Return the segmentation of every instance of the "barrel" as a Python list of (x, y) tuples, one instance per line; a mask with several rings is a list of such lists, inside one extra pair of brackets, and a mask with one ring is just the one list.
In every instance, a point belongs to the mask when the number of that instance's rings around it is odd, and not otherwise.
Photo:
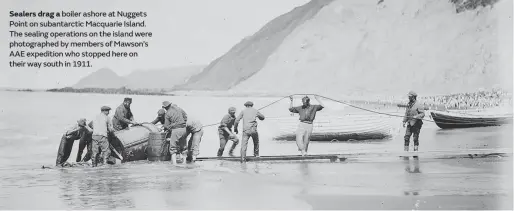
[(167, 161), (171, 160), (171, 156), (169, 152), (169, 144), (170, 144), (168, 140), (166, 140), (166, 133), (158, 132), (150, 132), (148, 141), (147, 152), (147, 157), (149, 161)]

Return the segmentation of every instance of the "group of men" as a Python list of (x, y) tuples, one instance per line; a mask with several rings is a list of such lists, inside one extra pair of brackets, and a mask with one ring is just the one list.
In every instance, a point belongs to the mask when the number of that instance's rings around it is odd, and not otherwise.
[[(217, 156), (222, 156), (226, 145), (228, 141), (233, 141), (232, 145), (229, 152), (229, 156), (234, 156), (233, 152), (240, 140), (237, 138), (239, 121), (243, 120), (243, 125), (241, 150), (240, 154), (242, 163), (246, 161), (246, 152), (249, 140), (251, 137), (254, 145), (254, 156), (259, 158), (259, 136), (257, 128), (257, 119), (261, 120), (261, 121), (265, 119), (264, 115), (260, 113), (257, 109), (253, 108), (253, 102), (249, 101), (244, 104), (245, 108), (237, 117), (235, 116), (236, 108), (232, 107), (228, 108), (228, 113), (224, 116), (219, 125), (218, 130), (220, 141), (220, 147), (218, 150)], [(293, 107), (293, 98), (290, 96), (290, 104), (289, 111), (293, 113), (298, 113), (300, 122), (296, 134), (296, 144), (302, 156), (307, 155), (308, 148), (313, 127), (313, 122), (317, 112), (322, 110), (324, 106), (320, 99), (316, 95), (315, 97), (321, 105), (311, 105), (309, 97), (306, 96), (302, 98), (302, 106)]]
[[(79, 119), (76, 126), (69, 130), (62, 136), (57, 158), (56, 165), (64, 166), (69, 157), (74, 141), (80, 140), (76, 162), (86, 162), (91, 160), (94, 168), (99, 162), (106, 163), (116, 163), (111, 154), (111, 150), (116, 150), (109, 145), (109, 138), (113, 132), (126, 129), (131, 125), (139, 125), (135, 120), (130, 108), (132, 98), (125, 98), (123, 103), (117, 108), (112, 120), (108, 116), (111, 108), (107, 106), (101, 106), (101, 112), (87, 125), (85, 119)], [(169, 149), (171, 156), (171, 161), (176, 165), (178, 156), (187, 158), (181, 160), (194, 162), (199, 154), (199, 147), (203, 134), (203, 125), (197, 120), (189, 118), (186, 112), (175, 104), (165, 100), (157, 113), (157, 117), (150, 123), (154, 124), (161, 123), (170, 142)], [(233, 142), (228, 154), (234, 157), (234, 151), (239, 142), (238, 136), (239, 132), (238, 127), (241, 120), (243, 121), (242, 132), (242, 141), (240, 154), (241, 162), (246, 162), (246, 153), (249, 139), (252, 138), (254, 146), (254, 156), (259, 157), (259, 134), (257, 128), (257, 119), (263, 121), (266, 117), (253, 107), (253, 102), (249, 101), (244, 104), (245, 108), (236, 118), (236, 108), (230, 107), (227, 114), (223, 117), (218, 127), (218, 133), (220, 141), (220, 146), (217, 152), (217, 156), (222, 156), (226, 146), (229, 141)], [(291, 102), (288, 111), (299, 114), (299, 124), (296, 131), (296, 144), (302, 156), (307, 155), (316, 113), (325, 107), (320, 99), (315, 95), (315, 99), (321, 104), (317, 105), (310, 104), (310, 98), (306, 95), (302, 100), (302, 106), (293, 107), (293, 98), (289, 97)], [(418, 150), (420, 132), (424, 115), (424, 108), (416, 102), (417, 94), (411, 91), (409, 95), (409, 101), (403, 121), (403, 125), (406, 129), (404, 150), (408, 152), (410, 136), (414, 135), (414, 151)], [(88, 151), (81, 161), (82, 152), (87, 145)], [(188, 142), (186, 138), (191, 134)]]
[[(71, 153), (74, 141), (79, 140), (79, 148), (76, 160), (76, 162), (86, 162), (91, 160), (94, 167), (98, 165), (99, 162), (104, 163), (115, 163), (115, 158), (111, 154), (111, 149), (116, 150), (110, 146), (109, 139), (113, 132), (128, 128), (130, 124), (137, 125), (138, 123), (134, 121), (134, 117), (131, 111), (130, 106), (132, 102), (132, 98), (125, 98), (122, 104), (118, 106), (112, 119), (108, 116), (111, 109), (109, 106), (102, 106), (100, 114), (96, 115), (94, 119), (87, 124), (86, 123), (86, 119), (82, 118), (77, 121), (77, 125), (74, 126), (62, 136), (56, 161), (56, 166), (64, 166)], [(82, 160), (83, 151), (87, 147), (88, 151)]]

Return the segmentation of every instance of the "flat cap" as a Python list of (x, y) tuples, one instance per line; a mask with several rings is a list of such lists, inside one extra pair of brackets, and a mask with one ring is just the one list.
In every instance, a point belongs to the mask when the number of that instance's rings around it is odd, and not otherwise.
[(166, 107), (172, 104), (168, 101), (164, 101), (162, 104), (162, 107)]
[(157, 111), (158, 116), (164, 116), (166, 111), (163, 109), (159, 109), (158, 113)]
[(408, 96), (417, 96), (417, 95), (414, 91), (410, 91), (408, 94)]
[(246, 106), (253, 106), (254, 105), (253, 102), (249, 101), (248, 101), (243, 105)]
[(101, 109), (101, 111), (108, 111), (112, 109), (108, 106), (102, 106)]
[(233, 112), (231, 111), (235, 112), (236, 110), (236, 108), (234, 107), (230, 107), (228, 110), (228, 112)]
[(124, 97), (124, 102), (128, 102), (126, 101), (131, 102), (132, 102), (132, 98), (126, 97), (125, 99)]
[(84, 118), (82, 118), (77, 121), (77, 122), (79, 126), (85, 126), (86, 124), (86, 119)]

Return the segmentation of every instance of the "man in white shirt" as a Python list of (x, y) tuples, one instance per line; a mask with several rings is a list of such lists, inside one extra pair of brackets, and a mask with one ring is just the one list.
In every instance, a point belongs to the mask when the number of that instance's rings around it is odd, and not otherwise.
[(95, 167), (97, 166), (97, 161), (96, 159), (98, 154), (100, 153), (102, 160), (102, 164), (105, 164), (107, 160), (110, 155), (110, 151), (108, 137), (109, 132), (115, 132), (110, 117), (108, 116), (111, 108), (107, 106), (102, 106), (101, 113), (97, 115), (93, 121), (92, 145), (92, 157), (93, 159), (92, 166)]

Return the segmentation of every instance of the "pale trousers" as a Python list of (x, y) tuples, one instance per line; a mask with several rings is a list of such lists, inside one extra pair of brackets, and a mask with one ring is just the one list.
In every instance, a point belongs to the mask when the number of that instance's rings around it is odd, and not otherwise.
[(296, 134), (296, 141), (298, 148), (299, 151), (303, 151), (303, 150), (307, 153), (310, 140), (310, 137), (312, 133), (313, 129), (313, 124), (303, 123), (305, 122), (300, 122), (297, 129)]

